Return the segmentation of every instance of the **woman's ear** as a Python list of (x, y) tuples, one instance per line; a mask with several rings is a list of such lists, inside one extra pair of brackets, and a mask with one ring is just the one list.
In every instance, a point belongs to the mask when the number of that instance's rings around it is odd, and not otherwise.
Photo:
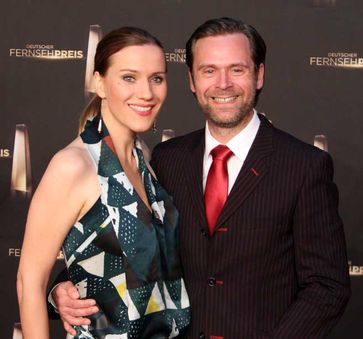
[(106, 98), (106, 96), (104, 88), (104, 80), (100, 73), (96, 71), (93, 76), (93, 80), (94, 80), (96, 94), (102, 99)]

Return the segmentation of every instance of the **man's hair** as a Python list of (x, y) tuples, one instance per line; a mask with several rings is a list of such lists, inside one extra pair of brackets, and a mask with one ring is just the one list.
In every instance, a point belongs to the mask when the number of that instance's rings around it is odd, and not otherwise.
[[(266, 45), (262, 37), (254, 27), (239, 20), (227, 17), (222, 17), (208, 20), (197, 28), (186, 43), (186, 63), (191, 74), (193, 69), (193, 54), (195, 45), (198, 40), (204, 38), (231, 34), (236, 33), (241, 33), (245, 35), (249, 42), (252, 60), (254, 64), (255, 73), (257, 74), (260, 64), (265, 64), (266, 50)], [(262, 88), (256, 91), (256, 96), (254, 102), (256, 105)]]
[(209, 20), (204, 23), (195, 30), (189, 39), (186, 44), (186, 64), (191, 72), (193, 68), (193, 50), (195, 45), (198, 40), (203, 38), (237, 33), (241, 33), (245, 35), (249, 41), (250, 45), (251, 55), (255, 67), (255, 71), (257, 71), (260, 64), (265, 64), (266, 46), (264, 40), (255, 28), (237, 19), (223, 17)]

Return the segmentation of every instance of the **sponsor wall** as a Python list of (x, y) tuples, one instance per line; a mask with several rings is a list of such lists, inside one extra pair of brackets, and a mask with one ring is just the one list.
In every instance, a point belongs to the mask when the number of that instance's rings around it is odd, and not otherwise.
[[(76, 136), (78, 118), (93, 89), (89, 79), (92, 51), (101, 35), (124, 24), (138, 26), (149, 30), (164, 42), (168, 67), (169, 95), (158, 120), (158, 131), (142, 136), (151, 148), (158, 142), (203, 126), (203, 118), (188, 87), (184, 45), (191, 32), (208, 18), (224, 16), (237, 17), (255, 26), (265, 39), (268, 48), (265, 85), (257, 108), (268, 115), (274, 124), (304, 140), (330, 152), (335, 162), (335, 178), (340, 190), (340, 212), (345, 224), (349, 262), (353, 294), (346, 313), (329, 338), (361, 338), (361, 316), (363, 309), (363, 233), (362, 194), (363, 145), (361, 141), (363, 121), (361, 88), (363, 81), (363, 46), (361, 42), (363, 31), (363, 2), (356, 0), (322, 0), (276, 1), (260, 0), (226, 1), (205, 0), (198, 2), (179, 0), (98, 1), (51, 1), (19, 0), (0, 4), (1, 28), (0, 85), (1, 92), (0, 123), (0, 268), (0, 298), (3, 306), (0, 312), (0, 338), (21, 338), (15, 286), (16, 274), (27, 211), (30, 199), (52, 155)], [(51, 321), (52, 338), (65, 338), (59, 321)], [(61, 252), (53, 275), (63, 267)]]

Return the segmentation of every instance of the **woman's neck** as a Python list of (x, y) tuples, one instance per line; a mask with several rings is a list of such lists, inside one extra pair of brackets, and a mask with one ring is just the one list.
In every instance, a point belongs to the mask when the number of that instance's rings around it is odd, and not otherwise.
[(111, 138), (117, 155), (121, 162), (122, 163), (126, 163), (130, 164), (134, 162), (133, 149), (136, 136), (136, 133), (132, 131), (124, 125), (117, 121), (109, 114), (102, 114), (102, 121), (106, 124), (109, 134)]

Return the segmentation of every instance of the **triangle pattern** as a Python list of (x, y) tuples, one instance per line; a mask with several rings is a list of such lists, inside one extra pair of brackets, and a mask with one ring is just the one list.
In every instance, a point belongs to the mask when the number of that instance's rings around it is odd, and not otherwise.
[(130, 214), (136, 218), (137, 218), (137, 213), (138, 203), (136, 202), (134, 202), (130, 204), (122, 207), (125, 210), (130, 213)]
[(130, 321), (132, 321), (136, 320), (140, 318), (140, 315), (137, 309), (130, 296), (128, 291), (126, 291), (126, 292), (128, 299), (128, 317)]
[(167, 288), (164, 282), (163, 284), (164, 296), (167, 310), (168, 309), (177, 309), (177, 308), (171, 297)]
[(123, 301), (126, 306), (128, 306), (128, 299), (126, 294), (127, 292), (126, 277), (125, 273), (116, 276), (109, 279), (110, 281), (115, 287), (119, 295)]
[(139, 313), (141, 314), (145, 314), (148, 304), (148, 302), (152, 293), (153, 287), (154, 286), (150, 284), (146, 284), (148, 285), (141, 286), (137, 288), (128, 290), (130, 297), (134, 302), (137, 307)]
[(88, 144), (87, 147), (93, 158), (95, 161), (97, 165), (99, 162), (101, 150), (100, 144), (101, 146), (101, 141), (100, 141), (94, 144)]
[(103, 252), (87, 259), (83, 260), (77, 263), (84, 269), (84, 270), (91, 274), (101, 277), (103, 277), (104, 273), (104, 259), (105, 253)]
[(127, 339), (128, 337), (127, 333), (122, 333), (124, 334), (109, 334), (105, 336), (105, 339)]
[(110, 281), (115, 287), (119, 295), (124, 303), (128, 308), (128, 316), (129, 320), (135, 320), (140, 318), (140, 314), (131, 298), (128, 290), (127, 289), (126, 276), (124, 272), (123, 274), (113, 277), (109, 279)]
[(145, 315), (161, 311), (165, 309), (165, 307), (159, 288), (157, 283), (155, 283), (151, 296), (149, 300), (147, 308), (145, 312)]
[(84, 229), (82, 223), (78, 222), (76, 222), (74, 226), (80, 233), (84, 234)]
[(134, 188), (133, 186), (127, 177), (125, 172), (122, 172), (118, 173), (113, 176), (124, 188), (130, 195), (133, 195)]

